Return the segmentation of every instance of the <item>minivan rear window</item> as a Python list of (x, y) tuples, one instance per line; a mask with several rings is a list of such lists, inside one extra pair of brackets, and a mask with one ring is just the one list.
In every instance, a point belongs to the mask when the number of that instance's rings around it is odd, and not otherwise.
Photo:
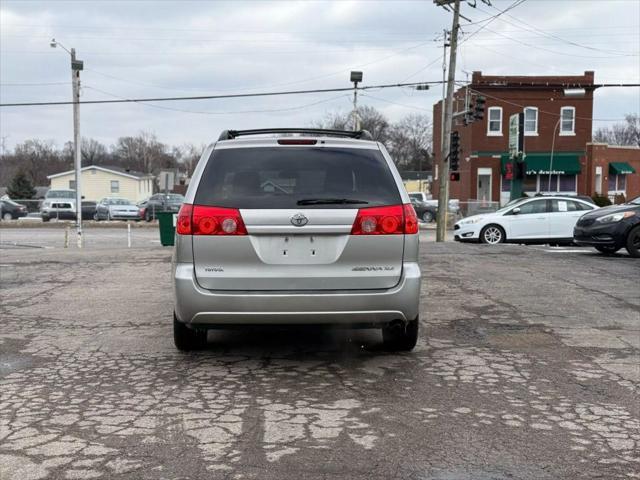
[[(215, 149), (204, 171), (195, 196), (195, 204), (244, 209), (303, 208), (358, 208), (364, 206), (375, 206), (401, 204), (401, 199), (393, 177), (381, 152), (374, 149), (336, 148), (261, 147), (257, 148)], [(322, 203), (327, 199), (346, 199), (345, 203)]]

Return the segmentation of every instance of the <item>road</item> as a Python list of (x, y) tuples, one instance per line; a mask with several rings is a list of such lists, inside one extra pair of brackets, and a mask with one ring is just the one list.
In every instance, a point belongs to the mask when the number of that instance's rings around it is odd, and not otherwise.
[(268, 329), (210, 333), (208, 350), (189, 354), (175, 352), (171, 336), (170, 250), (148, 243), (144, 248), (116, 249), (7, 248), (1, 251), (0, 358), (0, 479), (134, 478), (139, 479), (363, 479), (493, 480), (626, 479), (640, 477), (640, 297), (638, 293), (639, 262), (624, 255), (604, 257), (585, 249), (424, 243), (422, 250), (423, 284), (421, 336), (414, 353), (392, 354), (380, 350), (380, 334), (375, 331)]

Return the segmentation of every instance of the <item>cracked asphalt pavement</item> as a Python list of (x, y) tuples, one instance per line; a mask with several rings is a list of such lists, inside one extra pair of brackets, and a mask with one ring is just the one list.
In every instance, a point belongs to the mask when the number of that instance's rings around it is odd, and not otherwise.
[(208, 350), (185, 355), (173, 348), (170, 250), (154, 245), (129, 249), (0, 249), (0, 479), (332, 479), (531, 480), (640, 478), (640, 262), (623, 255), (604, 257), (586, 249), (424, 243), (420, 254), (424, 278), (421, 306), (421, 336), (414, 353), (392, 354), (382, 351), (380, 332), (298, 328), (210, 332)]

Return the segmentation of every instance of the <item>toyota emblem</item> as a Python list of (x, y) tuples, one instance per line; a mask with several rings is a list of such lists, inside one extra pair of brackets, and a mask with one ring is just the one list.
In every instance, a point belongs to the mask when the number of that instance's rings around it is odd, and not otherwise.
[(308, 219), (304, 214), (300, 213), (297, 213), (292, 216), (290, 220), (292, 224), (293, 225), (297, 227), (301, 227), (307, 224), (308, 223)]

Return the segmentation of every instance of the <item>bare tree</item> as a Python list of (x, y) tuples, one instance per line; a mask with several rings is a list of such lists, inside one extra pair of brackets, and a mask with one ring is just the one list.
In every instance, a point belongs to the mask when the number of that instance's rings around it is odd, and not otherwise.
[(175, 159), (177, 163), (182, 165), (185, 172), (188, 176), (191, 176), (195, 167), (206, 147), (204, 144), (198, 145), (190, 143), (184, 143), (182, 146), (172, 147), (171, 154)]
[[(361, 128), (370, 132), (375, 140), (385, 143), (389, 140), (391, 131), (391, 126), (388, 120), (383, 114), (373, 107), (369, 106), (362, 106), (357, 109), (361, 122)], [(328, 114), (325, 118), (313, 123), (313, 127), (343, 130), (350, 130), (352, 123), (352, 113), (350, 112), (335, 112)]]
[(140, 132), (137, 136), (133, 137), (129, 136), (119, 138), (115, 146), (112, 148), (114, 156), (122, 167), (143, 172), (157, 174), (162, 168), (174, 168), (176, 164), (175, 158), (167, 153), (167, 146), (157, 140), (157, 138), (154, 134), (146, 132)]
[(629, 145), (640, 146), (640, 116), (637, 114), (627, 114), (625, 118), (626, 123), (619, 123), (615, 124), (610, 127), (605, 127), (597, 129), (593, 137), (594, 141), (614, 145), (621, 145), (619, 146)]
[(31, 139), (15, 146), (11, 161), (14, 164), (15, 168), (19, 167), (30, 179), (34, 185), (47, 185), (49, 182), (46, 176), (53, 173), (57, 173), (66, 169), (70, 169), (71, 165), (64, 161), (59, 152), (55, 147), (53, 141), (44, 141), (36, 139)]
[(82, 160), (85, 165), (94, 165), (105, 164), (109, 159), (109, 155), (107, 149), (103, 144), (92, 138), (82, 138), (81, 146)]
[[(401, 168), (411, 170), (428, 170), (432, 168), (432, 123), (428, 115), (410, 114), (402, 118), (399, 122), (392, 124), (383, 114), (373, 107), (363, 106), (358, 108), (362, 128), (369, 131), (374, 139), (385, 144), (394, 160)], [(328, 114), (322, 119), (313, 123), (313, 127), (345, 130), (351, 129), (351, 112), (334, 112)]]
[(397, 165), (405, 169), (412, 170), (428, 170), (432, 168), (432, 123), (429, 116), (422, 114), (409, 114), (393, 125), (391, 129), (390, 140), (388, 147), (393, 158)]

